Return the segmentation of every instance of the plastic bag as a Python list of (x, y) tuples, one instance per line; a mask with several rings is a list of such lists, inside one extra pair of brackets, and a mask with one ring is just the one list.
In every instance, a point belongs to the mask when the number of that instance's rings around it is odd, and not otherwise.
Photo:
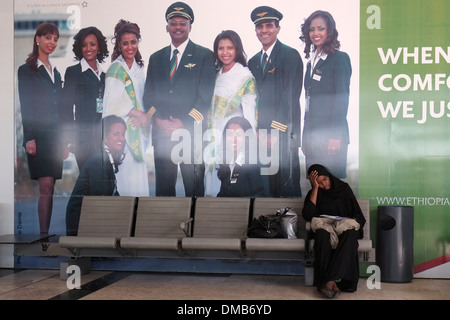
[(288, 207), (284, 208), (282, 208), (277, 210), (277, 214), (283, 214), (281, 226), (284, 237), (284, 238), (293, 239), (297, 239), (297, 222), (298, 220), (297, 213), (292, 210)]

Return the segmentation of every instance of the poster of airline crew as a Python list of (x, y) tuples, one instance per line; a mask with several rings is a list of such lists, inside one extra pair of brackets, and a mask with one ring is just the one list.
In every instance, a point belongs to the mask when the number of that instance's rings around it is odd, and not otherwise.
[[(294, 196), (305, 195), (310, 187), (306, 172), (305, 155), (300, 147), (305, 110), (305, 92), (303, 80), (309, 58), (305, 58), (305, 42), (300, 39), (302, 26), (307, 18), (316, 10), (327, 11), (334, 17), (338, 31), (341, 50), (347, 53), (351, 62), (352, 73), (349, 85), (348, 119), (349, 141), (346, 168), (346, 180), (356, 187), (358, 168), (358, 36), (359, 13), (358, 2), (344, 8), (333, 1), (324, 1), (320, 5), (283, 0), (263, 2), (257, 1), (217, 1), (198, 0), (185, 2), (192, 10), (194, 18), (188, 35), (189, 40), (214, 52), (214, 40), (223, 30), (232, 30), (240, 37), (246, 57), (245, 63), (262, 50), (262, 44), (258, 38), (256, 26), (250, 14), (259, 7), (266, 6), (282, 14), (277, 17), (279, 26), (276, 30), (276, 40), (298, 52), (302, 74), (298, 77), (299, 103), (290, 105), (299, 106), (298, 119), (289, 119), (299, 124), (277, 122), (288, 127), (287, 133), (295, 137), (290, 141), (298, 141), (292, 146), (274, 144), (271, 152), (268, 137), (272, 134), (275, 140), (285, 133), (274, 126), (258, 131), (258, 121), (267, 117), (257, 105), (253, 105), (253, 113), (250, 117), (245, 109), (245, 116), (257, 120), (251, 122), (259, 135), (246, 135), (250, 147), (246, 161), (261, 165), (260, 173), (267, 188), (269, 183), (269, 176), (281, 171), (290, 172), (289, 166), (298, 167), (299, 192)], [(35, 32), (38, 25), (45, 21), (55, 22), (59, 29), (59, 38), (56, 47), (48, 59), (61, 75), (63, 87), (67, 68), (79, 63), (73, 51), (74, 37), (81, 29), (94, 26), (105, 36), (109, 55), (97, 64), (105, 74), (112, 62), (115, 41), (114, 28), (121, 19), (134, 23), (140, 28), (139, 51), (142, 57), (144, 73), (146, 77), (151, 55), (161, 49), (170, 45), (171, 39), (167, 29), (166, 13), (174, 1), (145, 2), (132, 0), (126, 4), (119, 1), (59, 1), (47, 0), (33, 1), (19, 0), (14, 3), (14, 27), (15, 71), (20, 67), (31, 52)], [(38, 216), (27, 212), (36, 212), (39, 196), (38, 182), (29, 176), (26, 151), (23, 146), (23, 131), (21, 118), (19, 94), (16, 89), (16, 163), (15, 180), (16, 214), (20, 213), (22, 222), (33, 220), (36, 228)], [(183, 157), (191, 148), (184, 140), (193, 140), (194, 150), (200, 145), (204, 154), (196, 160), (205, 163), (204, 185), (209, 186), (208, 168), (212, 168), (213, 184), (217, 182), (217, 170), (219, 162), (212, 152), (215, 148), (210, 134), (215, 129), (215, 136), (220, 139), (217, 128), (212, 129), (210, 114), (205, 114), (203, 122), (207, 126), (189, 137), (179, 134), (175, 146), (177, 153), (172, 153), (172, 162), (176, 164), (183, 161)], [(64, 161), (61, 178), (55, 180), (52, 220), (50, 230), (55, 233), (65, 233), (64, 222), (66, 205), (80, 172), (75, 154), (69, 149)], [(158, 195), (156, 189), (154, 147), (151, 142), (153, 131), (150, 127), (149, 142), (145, 145), (143, 159), (147, 168), (148, 196)], [(175, 188), (176, 196), (186, 196), (184, 184), (194, 183), (183, 179), (179, 164)], [(297, 153), (297, 163), (279, 161), (278, 148), (285, 148), (283, 152), (288, 154)], [(215, 185), (216, 189), (205, 188), (205, 196), (217, 196), (220, 186)], [(144, 111), (148, 112), (151, 106), (143, 106)], [(297, 131), (288, 131), (293, 126)], [(258, 86), (254, 93), (258, 97)], [(125, 151), (128, 158), (133, 155)], [(150, 126), (155, 126), (154, 118)], [(271, 196), (270, 191), (264, 195)]]

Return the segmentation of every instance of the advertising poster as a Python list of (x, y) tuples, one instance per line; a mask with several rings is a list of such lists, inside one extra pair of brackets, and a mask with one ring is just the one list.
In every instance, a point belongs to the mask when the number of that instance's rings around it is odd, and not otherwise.
[[(137, 133), (139, 145), (132, 143), (133, 126), (127, 126), (126, 160), (119, 164), (115, 189), (121, 195), (149, 196), (168, 195), (179, 196), (217, 196), (222, 189), (217, 173), (222, 163), (214, 160), (224, 146), (214, 145), (211, 135), (221, 137), (229, 111), (246, 107), (243, 112), (250, 125), (251, 130), (244, 130), (247, 141), (246, 161), (258, 166), (258, 179), (263, 186), (261, 194), (244, 186), (241, 196), (304, 197), (311, 188), (307, 175), (308, 166), (316, 162), (322, 162), (333, 168), (336, 176), (349, 183), (357, 197), (369, 199), (371, 208), (371, 236), (377, 246), (377, 206), (414, 206), (414, 255), (415, 277), (450, 277), (450, 214), (448, 169), (450, 165), (448, 142), (450, 110), (449, 40), (449, 23), (445, 16), (450, 8), (447, 0), (399, 0), (391, 1), (347, 0), (343, 6), (341, 1), (324, 0), (319, 3), (287, 0), (276, 1), (198, 0), (188, 1), (195, 17), (189, 35), (190, 40), (213, 52), (216, 37), (225, 30), (232, 30), (239, 36), (256, 84), (260, 81), (251, 60), (261, 57), (263, 38), (259, 39), (253, 20), (268, 13), (250, 16), (255, 8), (266, 4), (281, 12), (278, 40), (299, 53), (293, 65), (284, 67), (283, 80), (264, 93), (267, 85), (238, 87), (224, 100), (219, 94), (213, 95), (216, 73), (207, 81), (212, 94), (189, 105), (183, 116), (190, 120), (189, 129), (175, 131), (170, 140), (161, 139), (161, 131), (156, 130), (158, 120), (170, 120), (173, 127), (177, 123), (169, 110), (171, 106), (145, 105), (149, 101), (160, 103), (158, 84), (148, 84), (149, 68), (162, 68), (160, 63), (149, 64), (150, 57), (170, 44), (170, 29), (164, 16), (173, 1), (107, 0), (73, 1), (43, 0), (14, 0), (14, 118), (15, 124), (14, 233), (34, 234), (40, 231), (38, 212), (46, 202), (40, 200), (43, 187), (48, 186), (30, 176), (30, 154), (35, 152), (24, 137), (24, 114), (29, 121), (38, 119), (23, 113), (19, 91), (18, 71), (32, 51), (36, 28), (43, 22), (54, 22), (59, 28), (58, 46), (49, 55), (51, 65), (58, 70), (64, 88), (71, 67), (79, 64), (73, 51), (76, 36), (83, 28), (96, 27), (104, 36), (109, 55), (97, 66), (111, 77), (115, 53), (115, 27), (121, 20), (139, 28), (138, 49), (142, 59), (142, 72), (131, 77), (137, 81), (132, 94), (125, 90), (129, 83), (100, 88), (102, 95), (93, 105), (99, 118), (113, 112), (125, 118), (123, 109), (128, 102), (154, 118)], [(340, 48), (346, 62), (335, 82), (344, 88), (335, 97), (327, 92), (320, 104), (307, 95), (314, 90), (305, 79), (309, 58), (305, 54), (302, 27), (307, 17), (317, 10), (328, 11), (335, 20)], [(52, 137), (64, 142), (61, 177), (55, 181), (49, 234), (66, 235), (66, 210), (81, 170), (74, 148), (97, 138), (75, 135), (65, 120), (57, 119), (61, 131)], [(73, 102), (64, 98), (61, 104), (67, 105), (65, 115), (75, 116), (81, 95), (78, 90)], [(188, 102), (193, 92), (193, 81), (187, 80), (177, 94)], [(269, 78), (278, 76), (281, 67), (272, 67), (263, 70)], [(181, 63), (181, 69), (192, 71), (200, 67), (197, 62)], [(170, 163), (173, 176), (162, 175), (159, 168)], [(340, 153), (330, 157), (330, 149), (340, 149)], [(326, 108), (330, 101), (340, 101), (335, 107)], [(310, 77), (318, 83), (321, 78), (320, 73)], [(51, 124), (51, 114), (43, 118)], [(236, 158), (225, 164), (240, 163)], [(267, 109), (270, 99), (274, 109)], [(277, 184), (271, 181), (280, 174)], [(27, 100), (41, 98), (39, 94)], [(325, 151), (312, 153), (312, 149)]]
[[(263, 196), (305, 196), (311, 185), (306, 177), (305, 156), (300, 148), (302, 121), (305, 110), (305, 91), (303, 87), (303, 78), (307, 62), (304, 51), (305, 45), (301, 38), (301, 27), (308, 15), (319, 9), (314, 5), (284, 1), (277, 3), (268, 3), (280, 12), (280, 28), (277, 39), (295, 50), (298, 67), (295, 76), (288, 75), (292, 66), (285, 66), (283, 71), (294, 89), (289, 89), (295, 103), (272, 101), (273, 111), (264, 111), (262, 98), (257, 97), (259, 103), (245, 107), (255, 115), (248, 117), (253, 129), (261, 129), (261, 139), (248, 138), (251, 146), (248, 162), (257, 161), (265, 167), (258, 170), (265, 187)], [(32, 48), (34, 32), (39, 23), (51, 19), (60, 25), (60, 35), (57, 48), (49, 57), (60, 73), (64, 83), (67, 68), (78, 64), (73, 51), (74, 37), (83, 27), (96, 26), (106, 38), (109, 54), (100, 66), (105, 73), (111, 64), (114, 47), (114, 28), (121, 19), (137, 24), (140, 29), (139, 51), (142, 57), (144, 74), (146, 75), (151, 54), (170, 44), (165, 14), (172, 1), (144, 3), (135, 0), (130, 3), (131, 9), (124, 12), (122, 5), (113, 1), (108, 3), (108, 14), (99, 19), (99, 13), (104, 11), (105, 3), (101, 0), (78, 2), (32, 1), (14, 1), (15, 27), (15, 70), (21, 66)], [(262, 5), (257, 1), (238, 2), (204, 1), (194, 1), (190, 3), (195, 17), (189, 37), (194, 42), (213, 51), (214, 40), (224, 30), (234, 30), (240, 38), (248, 61), (261, 51), (262, 43), (258, 40), (251, 14), (252, 10)], [(352, 70), (347, 107), (348, 131), (344, 140), (350, 142), (343, 167), (343, 175), (357, 190), (358, 160), (358, 39), (354, 32), (358, 25), (358, 2), (354, 1), (351, 11), (354, 18), (350, 22), (346, 17), (349, 11), (329, 0), (320, 8), (331, 12), (339, 27), (339, 39), (342, 49), (349, 57)], [(19, 94), (16, 87), (16, 191), (16, 207), (22, 215), (35, 208), (38, 192), (36, 181), (31, 180), (28, 172), (26, 151), (23, 146), (23, 128)], [(54, 203), (59, 208), (52, 218), (52, 231), (58, 233), (64, 233), (64, 216), (65, 206), (79, 173), (78, 163), (75, 154), (71, 153), (64, 163), (63, 178), (56, 181)], [(149, 196), (158, 195), (155, 173), (155, 148), (151, 143), (155, 136), (148, 140), (143, 155), (148, 173)], [(210, 165), (212, 144), (209, 133), (192, 134), (199, 131), (192, 131), (186, 141), (190, 139), (203, 147), (201, 160)], [(185, 161), (190, 145), (185, 148), (182, 131), (173, 138), (178, 139), (170, 160), (174, 164)], [(194, 180), (183, 179), (181, 166), (179, 166), (175, 193), (169, 195), (186, 196), (185, 185), (194, 184)], [(205, 196), (217, 196), (219, 189), (217, 184), (209, 190), (210, 176), (205, 172)], [(286, 83), (278, 87), (272, 86), (270, 95), (279, 95), (279, 99), (287, 99)], [(282, 172), (284, 181), (273, 187), (268, 185), (269, 177)], [(274, 145), (274, 153), (267, 149), (267, 133), (283, 142)], [(210, 128), (216, 129), (217, 123), (212, 124), (207, 117), (211, 110), (206, 110), (204, 123)], [(24, 229), (31, 219), (37, 224), (37, 217), (26, 214)], [(276, 67), (266, 70), (269, 76), (275, 75)], [(217, 176), (217, 165), (213, 162), (213, 171), (210, 175)], [(230, 118), (226, 114), (222, 119), (221, 127)], [(145, 106), (147, 111), (152, 107)], [(157, 109), (157, 115), (162, 108)]]
[(414, 210), (414, 268), (416, 276), (429, 274), (449, 277), (449, 238), (450, 214), (448, 169), (450, 164), (450, 151), (448, 138), (450, 134), (449, 120), (450, 116), (450, 81), (449, 68), (450, 58), (449, 35), (450, 31), (445, 12), (450, 8), (448, 1), (415, 1), (361, 1), (360, 106), (360, 134), (359, 191), (361, 197), (369, 197), (374, 211), (379, 206), (412, 206)]

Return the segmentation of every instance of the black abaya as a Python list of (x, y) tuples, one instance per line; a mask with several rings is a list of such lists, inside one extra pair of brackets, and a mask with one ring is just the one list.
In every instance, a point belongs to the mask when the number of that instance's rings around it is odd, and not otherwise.
[(323, 229), (318, 229), (314, 236), (315, 241), (314, 248), (314, 286), (319, 288), (325, 283), (329, 281), (335, 281), (341, 291), (348, 292), (352, 292), (356, 291), (359, 278), (358, 236), (358, 232), (354, 230), (349, 230), (342, 233), (339, 237), (339, 242), (336, 249), (331, 249), (330, 238), (330, 234)]
[(359, 223), (360, 227), (358, 231), (354, 230), (347, 230), (338, 236), (339, 240), (338, 245), (336, 249), (332, 249), (330, 241), (330, 234), (326, 231), (322, 229), (318, 229), (314, 234), (314, 285), (320, 289), (322, 285), (329, 281), (335, 281), (341, 291), (356, 292), (359, 274), (358, 239), (363, 238), (363, 227), (365, 223), (365, 219), (361, 209), (353, 192), (348, 184), (330, 174), (325, 167), (316, 164), (311, 166), (308, 171), (308, 175), (314, 170), (318, 171), (319, 176), (324, 175), (329, 177), (331, 185), (330, 189), (326, 190), (319, 188), (317, 198), (316, 205), (310, 200), (311, 192), (310, 190), (306, 196), (302, 215), (306, 221), (311, 221), (313, 217), (318, 217), (322, 214), (326, 214), (340, 216), (354, 219)]

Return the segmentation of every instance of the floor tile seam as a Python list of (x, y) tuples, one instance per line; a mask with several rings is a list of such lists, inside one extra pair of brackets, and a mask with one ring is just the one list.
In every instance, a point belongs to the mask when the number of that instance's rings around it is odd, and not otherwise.
[(116, 271), (107, 274), (81, 285), (79, 289), (74, 288), (57, 295), (53, 297), (47, 300), (77, 300), (95, 292), (130, 276), (133, 272), (126, 272)]

